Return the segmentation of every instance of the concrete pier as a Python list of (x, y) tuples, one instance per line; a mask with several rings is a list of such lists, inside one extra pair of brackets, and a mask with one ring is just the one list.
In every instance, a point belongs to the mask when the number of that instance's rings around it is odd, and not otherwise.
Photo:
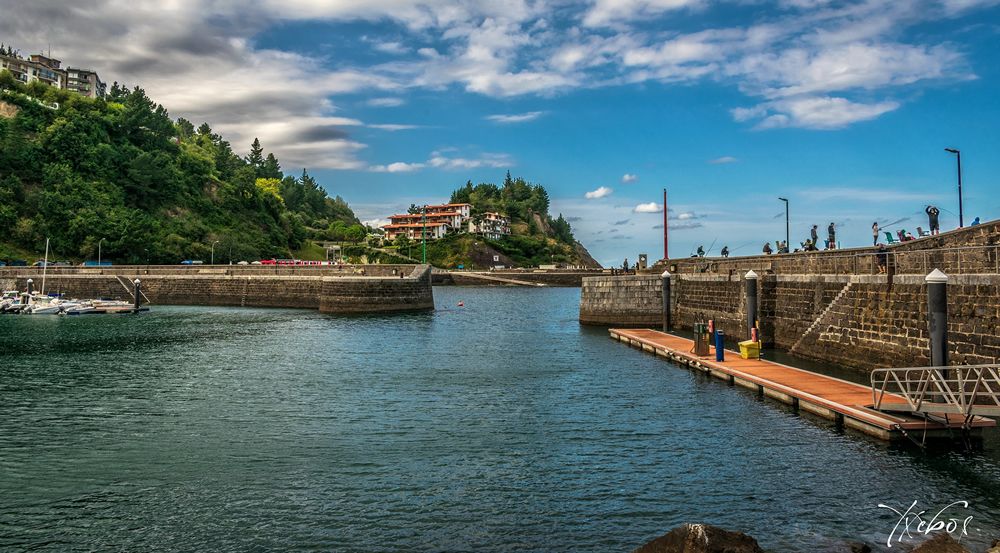
[[(352, 314), (376, 312), (434, 310), (430, 265), (355, 265), (351, 266), (300, 267), (248, 266), (124, 266), (93, 268), (69, 267), (48, 268), (47, 291), (77, 298), (107, 298), (134, 301), (135, 279), (140, 279), (143, 301), (156, 305), (195, 305), (273, 307), (317, 309), (322, 312)], [(28, 279), (40, 274), (41, 269), (32, 267), (8, 267), (0, 269), (0, 289), (26, 289)]]

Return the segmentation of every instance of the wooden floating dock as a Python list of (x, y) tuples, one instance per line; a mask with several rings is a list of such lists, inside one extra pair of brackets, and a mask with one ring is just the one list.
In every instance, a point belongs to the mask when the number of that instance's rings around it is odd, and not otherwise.
[[(938, 415), (928, 418), (906, 413), (889, 413), (873, 410), (873, 395), (871, 387), (784, 365), (768, 360), (742, 359), (737, 352), (726, 350), (726, 361), (716, 362), (713, 348), (711, 357), (699, 357), (692, 353), (694, 344), (692, 340), (648, 329), (610, 329), (611, 338), (737, 385), (756, 391), (758, 395), (772, 398), (806, 412), (835, 421), (838, 426), (849, 428), (886, 440), (910, 439), (919, 442), (926, 439), (960, 437), (965, 419), (960, 415)], [(971, 433), (980, 433), (982, 428), (997, 426), (993, 419), (976, 416), (969, 422)], [(882, 404), (905, 404), (903, 397), (887, 395)]]

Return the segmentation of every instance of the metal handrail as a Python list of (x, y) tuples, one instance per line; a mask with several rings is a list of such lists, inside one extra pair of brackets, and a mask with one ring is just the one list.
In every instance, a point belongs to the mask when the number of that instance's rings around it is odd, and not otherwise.
[[(952, 413), (970, 417), (977, 415), (1000, 416), (1000, 364), (942, 367), (888, 368), (876, 369), (871, 373), (873, 408), (877, 410), (902, 411), (921, 413)], [(886, 400), (902, 398), (903, 403)]]
[[(881, 251), (868, 250), (863, 252), (842, 254), (810, 252), (795, 252), (787, 254), (775, 254), (771, 256), (749, 256), (746, 262), (738, 262), (739, 270), (752, 269), (764, 269), (799, 256), (808, 256), (806, 262), (815, 266), (829, 267), (834, 274), (879, 274), (879, 256), (885, 256), (886, 267), (894, 267), (894, 274), (925, 274), (936, 268), (959, 274), (963, 273), (963, 263), (968, 269), (970, 260), (963, 260), (963, 253), (976, 251), (993, 252), (991, 263), (982, 265), (982, 271), (989, 274), (1000, 274), (1000, 245), (989, 245), (918, 249), (897, 251), (896, 245)], [(743, 258), (697, 257), (698, 263), (690, 263), (690, 272), (718, 272), (713, 266), (720, 263), (728, 266), (730, 261), (736, 261)], [(939, 261), (930, 262), (930, 257), (937, 257)], [(911, 262), (916, 258), (920, 262)]]

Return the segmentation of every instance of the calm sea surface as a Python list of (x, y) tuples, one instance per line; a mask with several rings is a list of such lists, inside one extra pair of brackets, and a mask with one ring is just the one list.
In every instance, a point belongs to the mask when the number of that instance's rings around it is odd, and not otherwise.
[(50, 317), (0, 316), (0, 550), (103, 551), (627, 551), (683, 522), (702, 521), (748, 532), (772, 551), (831, 551), (848, 538), (882, 543), (899, 518), (877, 504), (938, 510), (959, 499), (971, 502), (969, 510), (951, 508), (951, 516), (974, 516), (967, 541), (980, 547), (1000, 535), (1000, 447), (994, 432), (978, 453), (924, 453), (836, 431), (829, 425), (609, 340), (606, 331), (577, 325), (579, 289), (438, 288), (436, 313), (346, 318), (299, 310), (163, 307), (139, 316)]

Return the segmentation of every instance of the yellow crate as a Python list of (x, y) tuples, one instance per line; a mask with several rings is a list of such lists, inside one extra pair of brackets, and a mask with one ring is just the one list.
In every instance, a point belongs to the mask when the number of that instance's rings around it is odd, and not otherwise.
[(760, 355), (761, 343), (758, 341), (747, 341), (739, 342), (740, 350), (740, 354), (743, 359), (759, 359)]

